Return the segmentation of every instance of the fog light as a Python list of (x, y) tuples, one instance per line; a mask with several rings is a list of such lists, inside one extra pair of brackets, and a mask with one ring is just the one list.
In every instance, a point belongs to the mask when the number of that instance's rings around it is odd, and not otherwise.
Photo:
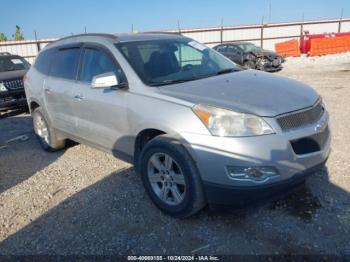
[(279, 174), (278, 170), (274, 167), (268, 167), (270, 166), (262, 167), (244, 167), (228, 166), (227, 168), (229, 176), (233, 179), (235, 180), (244, 181), (263, 182), (273, 177), (279, 176)]

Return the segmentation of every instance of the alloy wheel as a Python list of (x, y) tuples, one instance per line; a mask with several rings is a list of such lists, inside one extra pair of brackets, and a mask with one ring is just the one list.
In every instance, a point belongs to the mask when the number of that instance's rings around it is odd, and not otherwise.
[(154, 192), (160, 200), (169, 205), (179, 205), (184, 199), (186, 192), (186, 185), (185, 178), (180, 167), (176, 161), (172, 157), (165, 153), (155, 153), (149, 158), (147, 172), (148, 179)]

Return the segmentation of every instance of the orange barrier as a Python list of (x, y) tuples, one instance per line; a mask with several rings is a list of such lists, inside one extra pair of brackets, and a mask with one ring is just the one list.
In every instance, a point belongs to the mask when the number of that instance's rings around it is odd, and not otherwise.
[(316, 39), (312, 39), (311, 42), (311, 46), (309, 54), (311, 56), (315, 56), (340, 53), (350, 51), (350, 36), (342, 36), (340, 37), (322, 38)]
[(295, 39), (296, 40), (291, 40), (275, 44), (275, 49), (278, 54), (289, 57), (292, 56), (300, 56), (299, 42)]

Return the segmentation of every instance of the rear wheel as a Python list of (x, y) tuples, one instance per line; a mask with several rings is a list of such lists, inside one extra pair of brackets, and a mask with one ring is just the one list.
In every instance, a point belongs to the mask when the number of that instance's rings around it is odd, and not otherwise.
[(33, 123), (34, 131), (39, 142), (43, 149), (47, 151), (54, 151), (59, 150), (65, 147), (65, 140), (63, 139), (59, 139), (54, 129), (52, 129), (49, 125), (40, 109), (41, 108), (36, 108), (33, 112), (32, 117), (33, 115)]
[(174, 140), (165, 135), (161, 135), (152, 140), (146, 145), (141, 154), (140, 161), (140, 167), (143, 184), (148, 194), (157, 207), (165, 213), (174, 217), (184, 218), (192, 215), (199, 211), (206, 203), (203, 191), (201, 180), (194, 162), (184, 147)]

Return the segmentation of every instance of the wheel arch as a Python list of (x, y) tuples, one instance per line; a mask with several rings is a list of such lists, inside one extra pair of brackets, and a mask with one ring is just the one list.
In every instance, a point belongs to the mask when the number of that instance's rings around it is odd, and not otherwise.
[(134, 145), (134, 163), (136, 170), (138, 167), (138, 163), (139, 157), (142, 151), (142, 150), (146, 144), (157, 136), (167, 134), (167, 132), (161, 129), (153, 128), (146, 128), (140, 131), (139, 131), (135, 138)]
[(31, 99), (28, 104), (29, 104), (29, 109), (31, 114), (36, 108), (40, 107), (40, 106), (39, 102), (33, 99)]

